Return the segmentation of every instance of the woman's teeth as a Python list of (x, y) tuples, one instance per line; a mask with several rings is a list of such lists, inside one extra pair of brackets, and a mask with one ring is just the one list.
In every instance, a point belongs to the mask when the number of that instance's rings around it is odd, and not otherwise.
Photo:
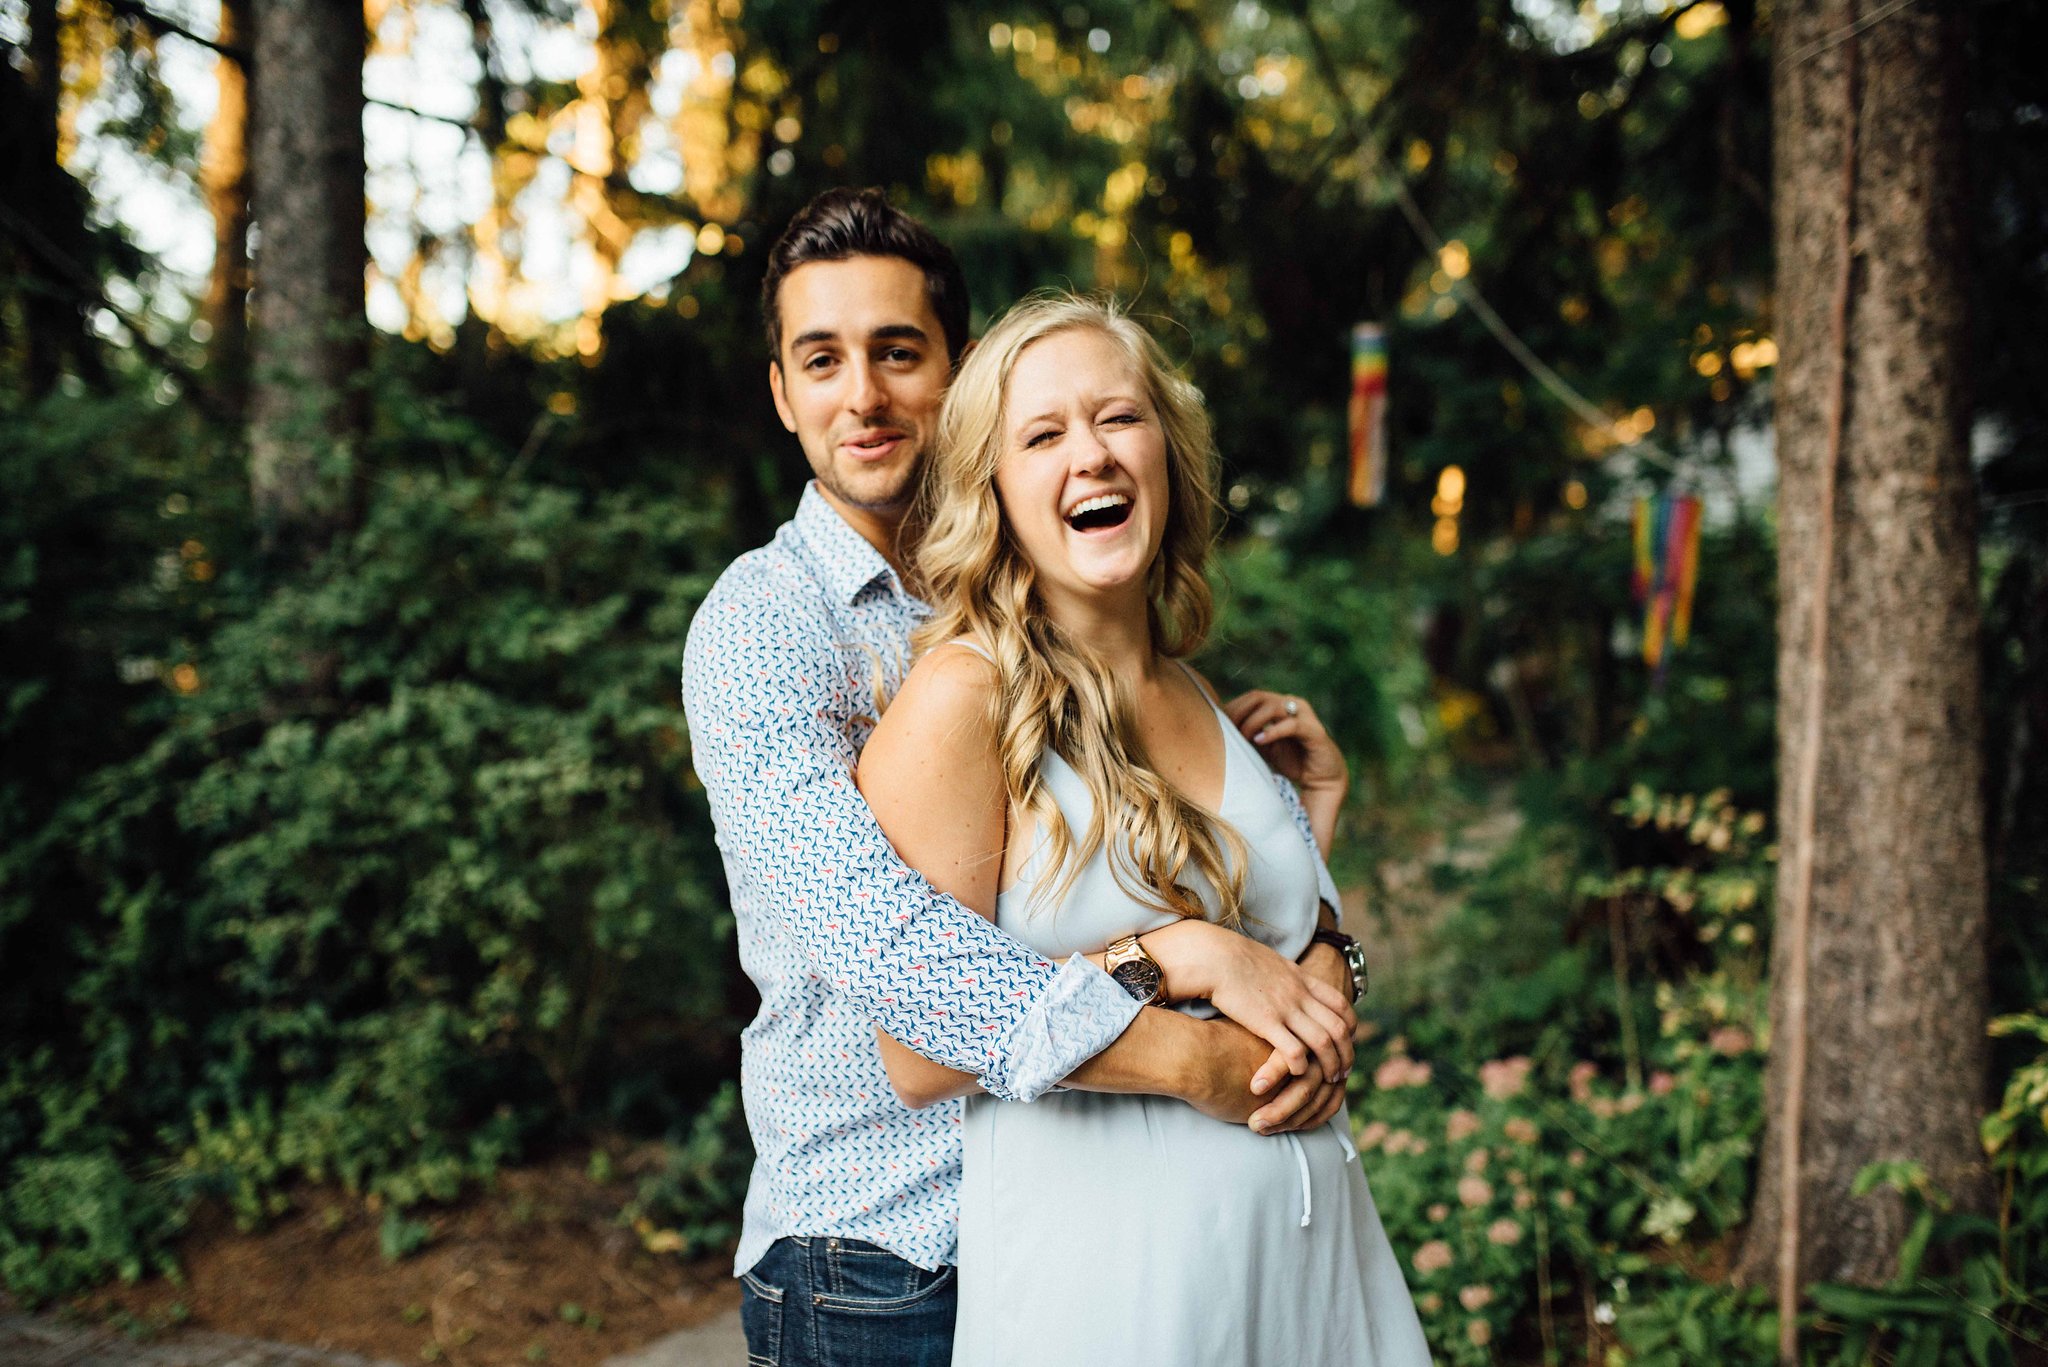
[(1119, 525), (1127, 518), (1131, 501), (1128, 496), (1120, 494), (1107, 494), (1088, 499), (1077, 505), (1067, 516), (1068, 524), (1077, 530), (1086, 531)]

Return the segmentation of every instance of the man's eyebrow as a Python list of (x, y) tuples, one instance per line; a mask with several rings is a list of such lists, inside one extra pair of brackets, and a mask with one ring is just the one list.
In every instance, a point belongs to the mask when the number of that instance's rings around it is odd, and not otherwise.
[[(923, 329), (910, 323), (897, 323), (878, 326), (869, 335), (870, 340), (906, 340), (929, 344), (931, 340), (930, 335)], [(814, 343), (832, 343), (840, 340), (838, 332), (827, 329), (815, 329), (800, 334), (791, 339), (789, 345), (793, 350)]]

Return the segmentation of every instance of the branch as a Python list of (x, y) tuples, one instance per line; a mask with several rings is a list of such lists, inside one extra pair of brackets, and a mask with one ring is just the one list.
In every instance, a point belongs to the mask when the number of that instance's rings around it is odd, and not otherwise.
[[(240, 65), (246, 73), (254, 70), (254, 56), (250, 50), (208, 38), (150, 8), (139, 0), (105, 0), (115, 14), (135, 19), (158, 36), (177, 37), (204, 47)], [(437, 121), (474, 131), (473, 121), (436, 114), (375, 97), (365, 96), (365, 102), (421, 118)]]
[(55, 244), (36, 225), (5, 205), (0, 203), (0, 225), (51, 273), (49, 282), (69, 293), (76, 302), (106, 310), (130, 332), (135, 349), (165, 372), (179, 379), (200, 410), (216, 421), (226, 424), (230, 421), (219, 400), (198, 374), (149, 340), (143, 324), (111, 301), (91, 272)]
[(389, 109), (419, 118), (451, 125), (472, 133), (477, 131), (473, 121), (429, 112), (406, 105), (365, 94), (364, 99), (365, 104)]
[(175, 36), (209, 49), (241, 66), (245, 72), (253, 69), (253, 54), (247, 49), (229, 45), (210, 39), (151, 9), (139, 0), (105, 0), (109, 8), (115, 14), (131, 18), (141, 23), (159, 37)]

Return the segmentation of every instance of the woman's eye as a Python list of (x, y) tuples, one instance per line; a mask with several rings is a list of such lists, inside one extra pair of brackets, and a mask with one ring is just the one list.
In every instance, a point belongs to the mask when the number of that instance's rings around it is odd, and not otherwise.
[(1126, 424), (1135, 423), (1141, 420), (1138, 414), (1132, 413), (1121, 413), (1108, 416), (1105, 422)]
[(1058, 431), (1054, 429), (1047, 429), (1033, 434), (1027, 437), (1024, 442), (1024, 448), (1029, 449), (1036, 448), (1048, 442), (1058, 436)]

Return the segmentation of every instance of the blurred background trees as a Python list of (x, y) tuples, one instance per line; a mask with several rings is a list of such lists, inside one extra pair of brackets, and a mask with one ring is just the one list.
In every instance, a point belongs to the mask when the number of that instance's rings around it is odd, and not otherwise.
[[(0, 869), (0, 1277), (38, 1296), (165, 1258), (181, 1212), (209, 1195), (260, 1221), (306, 1177), (409, 1205), (452, 1198), (496, 1165), (617, 1136), (675, 1139), (691, 1160), (653, 1175), (631, 1214), (649, 1229), (715, 1241), (744, 1174), (744, 1137), (715, 1096), (751, 1010), (673, 685), (690, 610), (719, 568), (785, 518), (807, 473), (766, 403), (756, 298), (765, 247), (795, 207), (830, 183), (881, 184), (960, 251), (980, 324), (1026, 289), (1064, 283), (1130, 297), (1208, 394), (1229, 468), (1215, 676), (1315, 695), (1362, 773), (1340, 858), (1382, 944), (1380, 1064), (1434, 1060), (1434, 1081), (1361, 1093), (1358, 1118), (1508, 1145), (1521, 1123), (1605, 1138), (1545, 1179), (1607, 1211), (1541, 1245), (1505, 1181), (1464, 1237), (1429, 1214), (1459, 1178), (1431, 1154), (1382, 1153), (1396, 1240), (1499, 1261), (1482, 1310), (1417, 1272), (1439, 1351), (1478, 1360), (1608, 1334), (1579, 1310), (1650, 1244), (1720, 1248), (1744, 1220), (1759, 1136), (1762, 1032), (1773, 849), (1747, 822), (1776, 792), (1776, 479), (1770, 418), (1783, 315), (1772, 268), (1772, 66), (1784, 19), (1749, 2), (1325, 0), (852, 5), (839, 0), (371, 0), (362, 9), (271, 0), (0, 0), (0, 308), (0, 524), (6, 531)], [(2041, 910), (2048, 699), (2048, 411), (2043, 405), (2048, 183), (2038, 7), (1982, 0), (1959, 20), (1970, 473), (1978, 534), (1992, 1008), (2023, 1020), (2048, 997)], [(1706, 503), (1694, 638), (1659, 672), (1644, 666), (1627, 517), (1634, 499), (1677, 488)], [(1345, 501), (1347, 335), (1364, 320), (1388, 330), (1391, 470), (1381, 506)], [(1689, 1322), (1736, 1362), (1757, 1309), (1714, 1290), (1683, 1314), (1622, 1316), (1639, 1347)], [(2009, 1228), (2048, 1180), (2036, 1117), (1994, 1151)], [(1598, 422), (1532, 377), (1476, 316), (1473, 289), (1599, 413)], [(2004, 1243), (1989, 1309), (1930, 1323), (2021, 1322), (2024, 1250)], [(1996, 1045), (1998, 1079), (2030, 1066), (2023, 1023)], [(1501, 1093), (1510, 1059), (1530, 1060), (1529, 1092)], [(1442, 241), (1423, 241), (1396, 202), (1404, 192)], [(1984, 1250), (1944, 1225), (1956, 1267)]]

